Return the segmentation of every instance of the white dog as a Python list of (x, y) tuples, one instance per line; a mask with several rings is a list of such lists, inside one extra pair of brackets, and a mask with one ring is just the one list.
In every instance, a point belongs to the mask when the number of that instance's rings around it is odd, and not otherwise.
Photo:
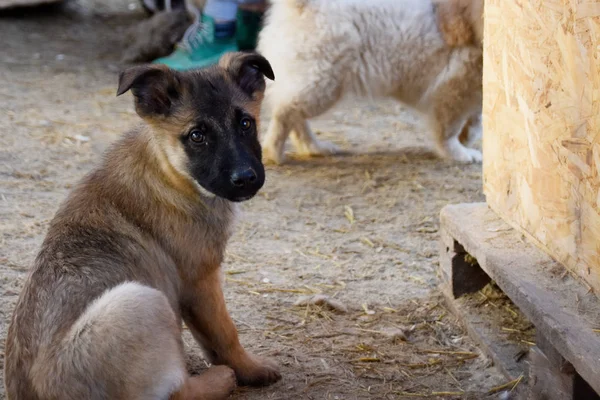
[[(319, 155), (336, 152), (336, 146), (317, 140), (306, 121), (327, 111), (345, 94), (368, 96), (390, 96), (423, 113), (436, 140), (437, 148), (442, 156), (463, 162), (480, 162), (482, 157), (478, 150), (466, 147), (461, 142), (470, 142), (481, 133), (483, 0), (273, 0), (260, 36), (258, 51), (270, 61), (276, 77), (268, 86), (265, 99), (271, 108), (272, 120), (263, 141), (264, 158), (277, 163), (283, 162), (285, 141), (290, 134), (298, 154)], [(465, 135), (460, 135), (464, 128), (469, 132)]]

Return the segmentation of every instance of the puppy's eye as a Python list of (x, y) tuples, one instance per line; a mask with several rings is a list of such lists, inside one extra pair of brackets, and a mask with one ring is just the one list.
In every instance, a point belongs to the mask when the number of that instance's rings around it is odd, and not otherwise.
[(199, 130), (192, 130), (189, 135), (190, 140), (197, 144), (204, 144), (206, 141), (206, 136)]
[(251, 119), (247, 117), (243, 117), (240, 121), (240, 125), (243, 131), (247, 131), (251, 129), (253, 124), (252, 120)]

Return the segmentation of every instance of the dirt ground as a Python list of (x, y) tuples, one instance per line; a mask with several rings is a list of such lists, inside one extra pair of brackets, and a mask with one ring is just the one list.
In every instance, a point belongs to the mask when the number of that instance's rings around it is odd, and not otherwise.
[[(432, 142), (415, 116), (393, 102), (347, 102), (312, 123), (323, 137), (350, 151), (352, 155), (292, 161), (283, 167), (268, 167), (267, 182), (259, 196), (243, 205), (243, 213), (227, 253), (225, 290), (230, 311), (238, 326), (243, 344), (254, 352), (273, 357), (282, 365), (283, 381), (266, 389), (238, 389), (234, 399), (309, 399), (498, 398), (486, 393), (505, 381), (448, 313), (437, 290), (438, 212), (447, 203), (482, 201), (480, 165), (461, 165), (437, 159), (431, 151)], [(0, 13), (0, 130), (0, 334), (2, 346), (14, 304), (52, 215), (73, 184), (94, 165), (109, 142), (137, 123), (130, 95), (114, 97), (125, 30), (145, 17), (133, 0), (82, 0), (37, 11)], [(330, 296), (349, 309), (345, 314), (314, 305), (293, 306), (300, 297), (320, 293)], [(205, 367), (199, 351), (186, 333), (190, 368), (194, 373)]]

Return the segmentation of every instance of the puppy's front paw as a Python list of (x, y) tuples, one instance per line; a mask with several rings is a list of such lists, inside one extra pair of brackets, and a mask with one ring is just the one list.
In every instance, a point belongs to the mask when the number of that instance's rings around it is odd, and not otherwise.
[(257, 386), (264, 386), (272, 384), (280, 380), (281, 376), (278, 366), (274, 361), (247, 353), (247, 358), (242, 365), (233, 367), (236, 373), (237, 380), (240, 385)]

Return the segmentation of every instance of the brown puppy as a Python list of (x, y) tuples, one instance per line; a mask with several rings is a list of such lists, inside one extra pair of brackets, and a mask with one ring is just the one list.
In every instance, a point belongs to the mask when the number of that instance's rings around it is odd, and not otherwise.
[[(275, 78), (267, 60), (256, 54), (231, 53), (223, 57), (218, 65), (209, 69), (180, 73), (161, 66), (134, 67), (120, 75), (118, 95), (132, 89), (137, 112), (145, 122), (140, 128), (127, 134), (110, 149), (100, 166), (81, 181), (57, 212), (16, 306), (6, 343), (5, 385), (9, 400), (156, 399), (224, 399), (238, 383), (246, 385), (267, 385), (281, 378), (274, 363), (247, 353), (241, 346), (233, 323), (227, 312), (220, 284), (220, 267), (235, 211), (235, 203), (252, 197), (264, 184), (264, 171), (257, 134), (258, 116), (265, 86), (264, 76)], [(181, 339), (181, 319), (186, 323), (213, 363), (223, 365), (191, 379), (186, 372)]]

